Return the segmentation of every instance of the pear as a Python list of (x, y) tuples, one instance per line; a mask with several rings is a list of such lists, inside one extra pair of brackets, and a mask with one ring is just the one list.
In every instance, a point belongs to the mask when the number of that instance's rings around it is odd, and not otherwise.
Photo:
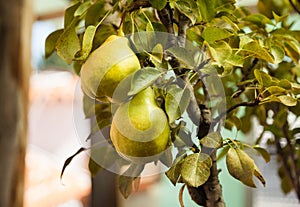
[(110, 133), (110, 137), (114, 146), (119, 154), (133, 162), (144, 163), (152, 161), (158, 157), (168, 146), (169, 142), (170, 130), (167, 118), (165, 112), (156, 104), (154, 92), (152, 88), (148, 87), (137, 94), (129, 101), (120, 105), (113, 117)]
[(128, 38), (114, 35), (110, 35), (101, 46), (92, 52), (82, 67), (80, 77), (81, 75), (81, 84), (83, 92), (90, 97), (98, 100), (107, 102), (107, 100), (111, 100), (114, 94), (115, 90), (124, 79), (136, 71), (140, 69), (140, 64), (138, 59), (134, 53), (129, 46)]

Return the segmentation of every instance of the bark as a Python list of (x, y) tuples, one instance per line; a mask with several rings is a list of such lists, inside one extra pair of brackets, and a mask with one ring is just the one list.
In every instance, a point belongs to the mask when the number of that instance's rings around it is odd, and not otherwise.
[[(188, 187), (191, 197), (198, 205), (208, 207), (226, 207), (223, 197), (222, 192), (222, 187), (219, 181), (219, 171), (217, 167), (216, 150), (203, 147), (202, 152), (210, 154), (212, 161), (212, 166), (210, 170), (210, 175), (208, 179), (205, 184), (197, 188)], [(201, 139), (209, 133), (209, 129), (212, 122), (211, 117), (211, 113), (209, 109), (204, 105), (200, 105), (201, 114), (201, 118), (199, 126), (198, 138)]]
[(216, 158), (216, 154), (214, 151), (211, 156), (213, 160), (213, 164), (210, 171), (211, 173), (209, 178), (205, 184), (197, 188), (192, 187), (188, 186), (188, 190), (191, 197), (193, 201), (197, 203), (199, 206), (212, 207), (224, 207), (226, 206), (222, 195), (222, 187), (219, 181), (218, 174), (219, 174), (219, 170), (217, 168)]
[(10, 1), (0, 0), (0, 11), (1, 15), (0, 24), (0, 60), (1, 64), (0, 73), (0, 81), (1, 85), (0, 92), (1, 101), (0, 114), (0, 163), (1, 167), (0, 172), (0, 206), (7, 207), (18, 207), (23, 206), (24, 168), (25, 170), (25, 157), (27, 126), (28, 94), (30, 63), (30, 46), (31, 24), (32, 20), (31, 15), (31, 0), (12, 0)]

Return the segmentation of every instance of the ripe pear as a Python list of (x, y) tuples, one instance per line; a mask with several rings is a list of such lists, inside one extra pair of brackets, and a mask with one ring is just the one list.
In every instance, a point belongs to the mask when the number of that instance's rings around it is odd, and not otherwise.
[(113, 117), (110, 133), (110, 137), (114, 146), (119, 154), (133, 162), (144, 163), (153, 161), (156, 158), (168, 147), (169, 142), (170, 130), (167, 118), (165, 112), (156, 104), (154, 92), (152, 88), (148, 87), (137, 94), (129, 101), (120, 105)]
[(81, 75), (81, 83), (83, 92), (90, 97), (101, 101), (106, 100), (111, 100), (113, 96), (115, 90), (120, 83), (127, 77), (132, 74), (136, 71), (140, 69), (140, 64), (138, 59), (135, 54), (130, 47), (128, 39), (124, 37), (114, 35), (110, 35), (105, 41), (99, 48), (92, 52), (82, 67), (80, 77)]

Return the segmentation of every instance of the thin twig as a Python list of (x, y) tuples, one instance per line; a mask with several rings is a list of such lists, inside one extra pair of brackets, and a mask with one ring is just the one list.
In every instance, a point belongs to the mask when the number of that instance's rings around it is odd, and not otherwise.
[(300, 11), (293, 2), (292, 0), (289, 0), (289, 2), (295, 11), (299, 14), (300, 14)]
[(260, 99), (256, 99), (250, 102), (242, 102), (232, 106), (225, 111), (221, 113), (218, 117), (214, 119), (212, 123), (214, 127), (226, 114), (230, 114), (229, 113), (237, 108), (242, 106), (253, 107), (258, 105), (260, 101), (258, 100)]
[[(242, 82), (246, 80), (247, 80), (248, 77), (250, 73), (257, 64), (258, 62), (258, 58), (254, 58), (254, 59), (251, 64), (245, 71), (243, 77), (240, 82)], [(241, 86), (243, 87), (239, 87), (238, 91), (234, 93), (233, 98), (237, 98), (241, 93), (245, 91), (245, 86)]]

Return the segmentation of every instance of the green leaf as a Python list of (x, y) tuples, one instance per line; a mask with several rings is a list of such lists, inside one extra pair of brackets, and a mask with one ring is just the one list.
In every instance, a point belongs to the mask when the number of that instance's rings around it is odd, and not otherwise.
[(171, 168), (165, 173), (166, 175), (172, 183), (175, 186), (179, 179), (181, 174), (181, 166), (183, 162), (185, 157), (186, 157), (186, 153), (185, 153), (180, 156), (176, 158)]
[(174, 46), (174, 47), (169, 48), (165, 51), (169, 53), (170, 53), (181, 63), (183, 67), (191, 69), (195, 69), (194, 68), (196, 65), (194, 60), (194, 56), (195, 54), (193, 52), (189, 51), (185, 48), (179, 47)]
[(271, 76), (263, 71), (261, 71), (257, 69), (255, 69), (254, 72), (255, 77), (260, 85), (264, 87), (265, 85), (266, 87), (269, 86), (271, 84), (272, 80)]
[(81, 4), (79, 1), (78, 3), (77, 3), (73, 5), (72, 5), (65, 10), (64, 15), (64, 27), (65, 29), (69, 27), (69, 25), (71, 25), (73, 21), (74, 17), (74, 14), (77, 9)]
[(263, 93), (268, 92), (273, 95), (279, 95), (286, 94), (287, 90), (286, 92), (286, 89), (283, 88), (278, 86), (269, 86), (271, 87), (267, 87)]
[(220, 66), (224, 64), (230, 57), (232, 53), (232, 49), (227, 42), (223, 41), (221, 41), (214, 43), (210, 43), (208, 47), (211, 54), (211, 55), (216, 63)]
[(143, 68), (134, 73), (133, 77), (131, 81), (131, 88), (129, 92), (128, 91), (128, 95), (134, 95), (141, 91), (142, 90), (150, 86), (160, 77), (161, 77), (162, 73), (161, 71), (155, 68), (150, 67), (146, 67), (144, 68)]
[(83, 3), (81, 3), (81, 4), (76, 10), (74, 14), (74, 17), (78, 16), (82, 16), (89, 8), (91, 5), (91, 1), (87, 1)]
[(100, 165), (91, 158), (89, 160), (88, 167), (90, 172), (93, 177), (99, 172), (103, 169)]
[(254, 41), (252, 41), (243, 46), (243, 50), (247, 52), (249, 54), (254, 56), (258, 58), (266, 61), (272, 63), (274, 63), (274, 59), (273, 58), (266, 49), (265, 49), (261, 46), (260, 46), (258, 42)]
[(92, 25), (96, 26), (101, 18), (104, 17), (105, 13), (106, 13), (105, 8), (105, 1), (99, 1), (91, 6), (88, 10), (85, 17), (85, 26), (87, 27), (91, 25)]
[(223, 28), (213, 27), (206, 27), (203, 32), (202, 35), (203, 38), (208, 42), (213, 42), (219, 40), (225, 39), (231, 36), (233, 36), (233, 33), (228, 30)]
[[(96, 147), (93, 147), (91, 150), (91, 159), (93, 159), (96, 163), (104, 168), (107, 168), (113, 165), (116, 161), (117, 160), (122, 160), (126, 161), (121, 157), (120, 157), (116, 151), (111, 145), (108, 144), (104, 146), (103, 145), (96, 148)], [(96, 144), (94, 145), (96, 146)]]
[(297, 104), (297, 99), (296, 99), (292, 97), (287, 95), (283, 95), (279, 96), (272, 95), (265, 98), (261, 101), (261, 105), (262, 104), (270, 102), (278, 102), (283, 104), (287, 106), (296, 106)]
[(125, 199), (129, 197), (131, 193), (138, 190), (138, 188), (140, 181), (140, 177), (133, 177), (120, 175), (118, 181), (118, 186), (120, 191), (122, 195)]
[(175, 6), (180, 12), (181, 13), (185, 15), (185, 16), (189, 18), (192, 23), (192, 24), (196, 24), (195, 23), (198, 17), (198, 9), (197, 5), (195, 1), (185, 0), (180, 0), (175, 2)]
[(200, 0), (202, 1), (197, 1), (200, 16), (199, 21), (209, 22), (210, 21), (214, 18), (216, 14), (215, 5), (215, 1), (209, 0)]
[(123, 174), (119, 176), (118, 182), (118, 186), (120, 191), (124, 198), (128, 198), (129, 196), (132, 192), (137, 190), (140, 182), (140, 178), (139, 176), (142, 171), (143, 171), (144, 167), (144, 165), (140, 165), (132, 163), (131, 163), (129, 167)]
[(269, 162), (271, 158), (270, 157), (270, 153), (269, 155), (268, 151), (261, 147), (257, 145), (252, 147), (254, 148), (252, 149), (255, 149), (263, 158), (267, 163)]
[(234, 149), (235, 148), (230, 148), (227, 153), (226, 158), (226, 162), (227, 168), (230, 174), (235, 178), (239, 180), (246, 185), (252, 187), (256, 187), (253, 181), (253, 175), (255, 167), (255, 165), (253, 159), (248, 156), (245, 152), (238, 148)]
[(282, 95), (277, 97), (280, 101), (281, 103), (287, 106), (296, 106), (297, 104), (297, 99), (294, 98), (290, 96), (286, 95)]
[(45, 58), (47, 58), (54, 52), (56, 45), (57, 41), (62, 33), (63, 33), (64, 30), (62, 29), (58, 30), (57, 30), (53, 32), (49, 35), (48, 36), (46, 39), (45, 44)]
[(279, 46), (273, 45), (271, 47), (271, 54), (273, 55), (274, 59), (274, 63), (277, 64), (283, 61), (284, 57), (285, 57), (285, 53), (283, 49)]
[(266, 182), (263, 176), (262, 175), (262, 174), (256, 165), (254, 165), (254, 170), (253, 174), (258, 180), (259, 178), (259, 180), (263, 185), (264, 187), (266, 184)]
[(78, 38), (76, 30), (76, 25), (77, 21), (78, 20), (74, 19), (72, 24), (66, 29), (64, 31), (57, 41), (57, 43), (56, 47), (57, 53), (66, 63), (71, 64), (72, 60), (73, 60), (76, 53), (81, 49), (80, 44), (79, 38)]
[(189, 91), (186, 86), (184, 89), (183, 89), (179, 87), (177, 85), (171, 84), (167, 90), (167, 94), (165, 98), (165, 108), (169, 119), (169, 123), (173, 123), (176, 120), (181, 117), (181, 116), (188, 106), (190, 101), (190, 97), (191, 95)]
[(273, 22), (267, 17), (261, 14), (251, 14), (244, 18), (244, 20), (252, 23), (258, 25), (256, 26), (264, 28), (266, 24), (272, 25), (275, 26)]
[(152, 7), (156, 9), (161, 10), (166, 6), (167, 2), (167, 0), (149, 0), (150, 4), (151, 2)]
[(289, 177), (285, 175), (281, 180), (281, 188), (283, 192), (283, 193), (287, 194), (291, 192), (293, 189), (293, 187), (291, 183), (289, 178), (287, 178)]
[(217, 158), (217, 160), (221, 160), (224, 156), (226, 156), (227, 153), (230, 148), (230, 146), (229, 145), (225, 145), (227, 146), (223, 146), (220, 150), (217, 151), (219, 152)]
[(202, 153), (195, 153), (186, 157), (183, 162), (181, 166), (181, 175), (184, 182), (190, 186), (194, 187), (198, 187), (202, 185), (206, 182), (210, 175), (210, 169), (212, 165), (212, 161), (209, 155)]
[(82, 50), (78, 53), (80, 54), (79, 57), (76, 57), (75, 60), (85, 60), (89, 55), (91, 51), (93, 46), (93, 42), (97, 27), (96, 29), (96, 27), (91, 25), (90, 27), (89, 25), (85, 32), (83, 37), (82, 46)]
[(205, 147), (212, 148), (216, 148), (216, 149), (221, 147), (222, 145), (223, 140), (221, 134), (218, 132), (212, 132), (208, 134), (208, 135), (201, 139), (200, 143)]
[(239, 55), (235, 54), (231, 54), (231, 55), (226, 61), (226, 63), (230, 63), (229, 64), (234, 66), (243, 67), (244, 61), (243, 57)]

